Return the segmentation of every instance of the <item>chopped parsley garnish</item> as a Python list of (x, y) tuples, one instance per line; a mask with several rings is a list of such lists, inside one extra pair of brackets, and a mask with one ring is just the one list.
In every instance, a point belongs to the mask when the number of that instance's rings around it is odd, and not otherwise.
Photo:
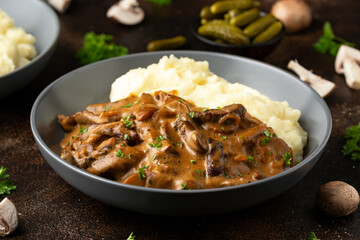
[(254, 158), (253, 156), (248, 156), (248, 160), (250, 164), (251, 163), (252, 165)]
[(68, 147), (70, 144), (69, 140), (66, 144)]
[(10, 191), (16, 189), (16, 187), (9, 179), (9, 175), (7, 174), (5, 174), (6, 168), (2, 166), (0, 168), (0, 195), (5, 194), (10, 194)]
[(108, 106), (104, 107), (104, 110), (108, 110), (110, 107), (111, 106)]
[(154, 140), (158, 141), (161, 141), (165, 139), (166, 138), (162, 135), (161, 135), (155, 138), (157, 139)]
[(144, 167), (139, 168), (138, 173), (139, 179), (142, 179), (146, 177), (145, 172), (144, 174), (144, 170), (148, 167), (146, 166), (142, 166)]
[(197, 162), (194, 160), (190, 160), (191, 164), (195, 164)]
[(184, 101), (182, 99), (178, 99), (178, 101), (182, 103)]
[(80, 134), (85, 133), (88, 131), (88, 128), (84, 128), (81, 124), (80, 127), (80, 132), (79, 130), (78, 135), (82, 135)]
[(177, 146), (181, 146), (181, 142), (177, 142), (176, 144)]
[(261, 139), (261, 143), (263, 146), (268, 145), (266, 144), (270, 142), (270, 138), (273, 137), (273, 136), (270, 130), (268, 129), (264, 131), (265, 137)]
[(151, 141), (153, 142), (149, 144), (149, 146), (155, 148), (160, 149), (162, 147), (162, 143), (161, 142), (155, 143), (155, 141)]
[(221, 109), (221, 107), (219, 106), (217, 107), (215, 108), (217, 109)]
[(284, 164), (288, 165), (292, 164), (291, 163), (292, 158), (290, 153), (286, 152), (283, 157)]
[(228, 138), (226, 136), (222, 136), (221, 139), (222, 140), (226, 140)]
[(136, 104), (139, 103), (139, 99), (138, 101), (136, 101), (132, 104)]
[(245, 140), (245, 137), (243, 136), (240, 137), (242, 138), (240, 139)]
[(225, 178), (229, 179), (230, 177), (226, 171), (224, 172)]
[(351, 159), (354, 161), (356, 161), (360, 160), (360, 123), (356, 126), (351, 126), (345, 131), (345, 135), (344, 136), (346, 140), (346, 142), (344, 146), (343, 145), (342, 153), (346, 156), (347, 156), (351, 155)]
[(239, 177), (243, 177), (243, 175), (239, 172), (237, 172), (237, 174)]
[(205, 112), (209, 109), (205, 108), (204, 108), (200, 111)]
[(116, 152), (116, 156), (123, 158), (125, 158), (125, 157), (124, 153), (120, 150), (118, 149)]
[(190, 112), (189, 114), (188, 112), (188, 116), (191, 118), (193, 118), (195, 113), (194, 112)]
[(130, 138), (128, 134), (124, 134), (124, 139), (126, 140), (130, 140)]
[(128, 236), (127, 240), (135, 240), (135, 237), (137, 236), (133, 235), (133, 232), (130, 232), (132, 233)]
[(187, 188), (187, 182), (183, 182), (181, 185), (181, 188), (184, 190), (189, 190), (191, 189)]
[(121, 45), (117, 45), (113, 40), (113, 35), (100, 34), (98, 35), (93, 32), (89, 32), (84, 36), (83, 44), (80, 50), (76, 53), (75, 58), (79, 60), (80, 64), (83, 65), (89, 64), (97, 61), (105, 59), (124, 55), (128, 54), (128, 49)]
[(131, 156), (132, 154), (131, 152), (128, 156), (128, 159), (131, 160)]
[(152, 160), (154, 161), (157, 157), (156, 153), (154, 156), (153, 154)]
[(221, 130), (224, 131), (226, 129), (223, 127), (221, 127)]
[(127, 108), (132, 106), (133, 104), (134, 103), (130, 103), (128, 104), (120, 107), (123, 108)]
[(125, 120), (124, 123), (126, 128), (131, 128), (132, 127), (133, 121), (131, 120)]
[(321, 239), (317, 238), (314, 232), (311, 232), (308, 237), (307, 240), (319, 240)]

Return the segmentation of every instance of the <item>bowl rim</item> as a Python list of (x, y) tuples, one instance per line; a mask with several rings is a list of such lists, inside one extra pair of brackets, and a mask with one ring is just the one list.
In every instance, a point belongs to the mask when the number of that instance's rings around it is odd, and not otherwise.
[(284, 24), (279, 20), (277, 18), (277, 21), (281, 22), (283, 26), (281, 32), (276, 36), (272, 39), (268, 41), (260, 43), (254, 43), (239, 45), (228, 43), (219, 43), (212, 40), (201, 35), (197, 32), (197, 28), (202, 24), (200, 24), (201, 18), (197, 18), (193, 23), (191, 29), (192, 34), (199, 40), (205, 43), (216, 47), (225, 48), (246, 49), (261, 47), (269, 46), (279, 41), (284, 37), (286, 33), (286, 29)]
[[(57, 15), (53, 9), (48, 5), (45, 2), (36, 0), (27, 0), (28, 2), (32, 2), (32, 4), (38, 4), (46, 9), (52, 17), (55, 22), (55, 33), (49, 42), (49, 46), (39, 53), (31, 60), (26, 64), (22, 66), (17, 68), (14, 70), (10, 72), (0, 76), (0, 81), (5, 78), (10, 76), (30, 67), (41, 59), (53, 48), (57, 41), (59, 37), (60, 31), (60, 23)], [(34, 36), (35, 37), (32, 32), (25, 31), (25, 32)], [(21, 26), (17, 25), (15, 26), (19, 27), (24, 28)], [(10, 15), (9, 17), (13, 19)], [(21, 0), (16, 0), (19, 1), (23, 1)]]
[[(330, 111), (324, 99), (314, 90), (300, 79), (280, 68), (258, 60), (252, 59), (246, 57), (233, 55), (225, 53), (197, 50), (175, 50), (171, 51), (167, 51), (147, 52), (135, 53), (99, 61), (73, 70), (60, 77), (45, 88), (36, 99), (31, 109), (30, 120), (31, 129), (35, 139), (39, 146), (49, 155), (64, 167), (69, 168), (84, 177), (89, 178), (93, 181), (97, 181), (105, 184), (109, 184), (115, 187), (125, 188), (129, 190), (138, 191), (142, 191), (161, 194), (202, 194), (218, 192), (224, 192), (248, 188), (273, 181), (291, 174), (297, 171), (305, 165), (321, 156), (330, 137), (332, 128), (332, 119)], [(294, 81), (298, 81), (314, 93), (318, 102), (324, 111), (327, 118), (325, 123), (327, 126), (325, 136), (313, 152), (299, 163), (291, 168), (276, 175), (254, 182), (238, 185), (219, 188), (203, 189), (187, 191), (183, 191), (171, 189), (149, 188), (121, 183), (92, 174), (69, 163), (64, 160), (48, 147), (41, 137), (36, 126), (36, 118), (38, 106), (42, 100), (48, 93), (51, 89), (74, 74), (82, 72), (89, 68), (95, 68), (99, 65), (106, 64), (113, 61), (123, 60), (145, 56), (149, 56), (156, 55), (158, 59), (160, 54), (165, 55), (175, 54), (187, 57), (188, 54), (206, 56), (213, 56), (236, 59), (241, 59), (241, 60), (267, 67), (275, 71), (285, 74)]]

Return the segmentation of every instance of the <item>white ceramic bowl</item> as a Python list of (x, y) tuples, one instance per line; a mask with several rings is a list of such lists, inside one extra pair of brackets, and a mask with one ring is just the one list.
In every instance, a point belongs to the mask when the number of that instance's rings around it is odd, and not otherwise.
[[(172, 51), (134, 54), (102, 61), (82, 67), (67, 74), (49, 85), (39, 96), (33, 106), (31, 114), (31, 127), (40, 151), (51, 167), (66, 181), (79, 190), (96, 199), (125, 209), (152, 214), (181, 215), (200, 215), (226, 212), (248, 207), (265, 201), (289, 189), (308, 173), (320, 157), (330, 136), (332, 122), (330, 112), (325, 102), (317, 93), (301, 80), (282, 70), (264, 63), (237, 56), (219, 53), (195, 51)], [(300, 124), (308, 133), (308, 143), (304, 152), (304, 160), (297, 165), (277, 175), (259, 181), (232, 187), (187, 191), (156, 189), (134, 186), (120, 183), (91, 174), (70, 164), (59, 157), (60, 150), (59, 143), (64, 136), (64, 132), (55, 119), (58, 114), (70, 115), (85, 108), (89, 104), (104, 102), (108, 102), (111, 84), (116, 78), (131, 69), (139, 67), (145, 67), (153, 63), (157, 63), (162, 56), (171, 54), (180, 57), (189, 57), (199, 61), (207, 60), (211, 71), (231, 82), (239, 82), (256, 89), (274, 100), (281, 101), (287, 100), (291, 107), (301, 110)]]
[(38, 0), (0, 0), (0, 8), (10, 16), (14, 21), (15, 25), (23, 28), (26, 32), (31, 34), (36, 38), (35, 47), (38, 53), (38, 55), (33, 59), (28, 64), (0, 77), (0, 98), (7, 96), (16, 91), (22, 88), (32, 81), (43, 69), (46, 65), (54, 52), (59, 33), (60, 27), (58, 18), (54, 11), (45, 2)]

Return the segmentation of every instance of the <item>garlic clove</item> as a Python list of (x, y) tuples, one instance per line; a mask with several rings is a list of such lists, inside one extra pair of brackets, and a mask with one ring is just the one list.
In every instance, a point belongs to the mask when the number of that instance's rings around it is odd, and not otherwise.
[(18, 222), (19, 216), (18, 218), (18, 213), (14, 204), (7, 197), (1, 201), (0, 204), (0, 236), (3, 237), (8, 235), (15, 231), (18, 226)]

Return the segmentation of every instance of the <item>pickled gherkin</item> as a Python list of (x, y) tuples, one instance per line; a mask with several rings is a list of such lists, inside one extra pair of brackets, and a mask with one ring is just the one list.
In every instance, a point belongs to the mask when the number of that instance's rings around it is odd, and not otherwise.
[(269, 26), (276, 21), (275, 17), (271, 14), (266, 14), (266, 15), (248, 25), (244, 30), (244, 32), (248, 37), (252, 38), (257, 35), (264, 30)]
[(280, 33), (283, 27), (282, 23), (278, 21), (277, 21), (273, 23), (266, 29), (254, 38), (253, 43), (261, 43), (266, 42), (272, 39)]
[(244, 34), (242, 30), (236, 27), (231, 25), (224, 20), (213, 20), (203, 25), (198, 28), (198, 33), (203, 36), (206, 37), (214, 39), (220, 39), (226, 42), (240, 45), (243, 44), (249, 44), (250, 42), (249, 38)]
[(260, 16), (260, 12), (258, 8), (253, 8), (240, 14), (236, 16), (230, 20), (230, 24), (234, 25), (235, 26), (242, 27), (256, 20)]
[(226, 0), (222, 1), (218, 1), (214, 3), (210, 6), (210, 9), (213, 15), (214, 14), (224, 13), (232, 9), (244, 9), (242, 10), (248, 9), (254, 6), (254, 4), (255, 4), (253, 0)]
[(177, 36), (173, 38), (164, 39), (154, 40), (148, 43), (147, 48), (148, 51), (152, 51), (169, 50), (176, 49), (182, 47), (186, 42), (186, 38), (183, 36)]

